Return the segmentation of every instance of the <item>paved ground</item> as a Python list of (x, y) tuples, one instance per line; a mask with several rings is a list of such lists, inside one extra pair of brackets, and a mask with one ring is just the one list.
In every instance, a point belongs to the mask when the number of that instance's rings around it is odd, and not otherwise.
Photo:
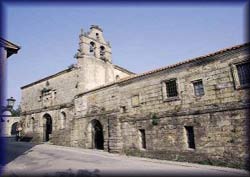
[(210, 175), (215, 176), (249, 176), (248, 172), (242, 170), (218, 167), (187, 163), (183, 163), (159, 160), (135, 157), (125, 156), (126, 155), (112, 154), (97, 150), (90, 150), (78, 148), (65, 147), (46, 144), (33, 145), (29, 143), (21, 142), (9, 142), (7, 145), (7, 162), (4, 168), (4, 175), (9, 176), (54, 176), (52, 175), (61, 176), (174, 176), (206, 176)]

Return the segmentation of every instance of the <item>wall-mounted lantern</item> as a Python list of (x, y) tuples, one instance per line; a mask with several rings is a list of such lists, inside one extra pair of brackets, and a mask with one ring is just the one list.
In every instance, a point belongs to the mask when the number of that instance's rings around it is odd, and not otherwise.
[(11, 97), (7, 99), (7, 108), (11, 110), (13, 109), (14, 105), (16, 100), (12, 97)]

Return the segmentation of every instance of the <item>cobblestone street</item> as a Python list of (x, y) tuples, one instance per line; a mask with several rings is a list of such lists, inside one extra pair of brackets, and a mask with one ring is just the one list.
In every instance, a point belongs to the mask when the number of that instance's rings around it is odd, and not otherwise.
[[(11, 176), (24, 176), (43, 175), (48, 176), (52, 175), (63, 176), (117, 176), (166, 176), (170, 175), (191, 176), (205, 176), (209, 175), (214, 176), (248, 176), (247, 172), (243, 170), (234, 169), (188, 163), (175, 162), (152, 159), (133, 157), (105, 152), (97, 150), (84, 149), (58, 146), (47, 144), (31, 145), (33, 144), (22, 142), (8, 142), (7, 147), (7, 163), (5, 167), (4, 175)], [(22, 148), (24, 152), (21, 152)]]

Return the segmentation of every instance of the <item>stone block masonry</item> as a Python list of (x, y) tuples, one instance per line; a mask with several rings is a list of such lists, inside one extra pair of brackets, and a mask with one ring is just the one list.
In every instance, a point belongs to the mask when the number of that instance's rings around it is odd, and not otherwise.
[[(145, 157), (219, 165), (240, 168), (246, 168), (249, 157), (248, 131), (249, 119), (249, 90), (250, 86), (249, 51), (249, 44), (239, 45), (210, 54), (141, 74), (135, 74), (118, 66), (112, 64), (110, 43), (105, 42), (101, 28), (93, 25), (88, 34), (81, 31), (79, 49), (76, 55), (77, 64), (73, 67), (23, 87), (22, 88), (22, 120), (24, 132), (33, 131), (33, 142), (49, 141), (58, 145), (88, 148), (102, 149), (109, 152), (120, 153)], [(30, 126), (29, 121), (33, 118), (34, 125)]]

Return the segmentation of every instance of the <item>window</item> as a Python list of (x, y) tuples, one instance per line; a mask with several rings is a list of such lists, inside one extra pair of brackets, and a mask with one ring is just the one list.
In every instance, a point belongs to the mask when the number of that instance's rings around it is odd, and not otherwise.
[(128, 110), (127, 109), (126, 106), (121, 106), (120, 109), (121, 107), (121, 112), (124, 113)]
[(116, 75), (116, 80), (119, 80), (120, 78), (120, 76), (118, 75)]
[(134, 95), (133, 97), (132, 95), (131, 101), (132, 107), (140, 106), (139, 105), (139, 95)]
[(99, 39), (99, 33), (96, 33), (96, 39), (100, 40)]
[(26, 119), (26, 127), (29, 128), (30, 126), (30, 119)]
[(35, 125), (35, 121), (33, 116), (31, 119), (31, 124), (30, 122), (31, 126), (31, 129), (34, 133)]
[(90, 42), (90, 46), (89, 50), (90, 54), (96, 55), (95, 54), (95, 50), (94, 52), (95, 47), (95, 43), (94, 42)]
[(166, 87), (167, 97), (174, 97), (178, 96), (177, 87), (176, 79), (171, 79), (173, 80), (169, 80), (164, 83), (166, 83)]
[(100, 48), (100, 57), (103, 58), (104, 58), (105, 54), (105, 48), (106, 47), (102, 46)]
[(178, 87), (177, 80), (176, 78), (172, 78), (172, 79), (165, 80), (161, 82), (162, 84), (162, 88), (163, 100), (166, 101), (175, 101), (180, 100), (178, 92)]
[(236, 66), (237, 68), (238, 75), (239, 79), (239, 82), (241, 86), (246, 86), (250, 85), (250, 62), (246, 63), (240, 64)]
[(65, 112), (61, 112), (60, 119), (60, 128), (63, 129), (65, 128), (66, 124), (66, 113)]
[(197, 81), (193, 81), (194, 90), (195, 96), (203, 96), (204, 94), (204, 89), (202, 80), (195, 80)]
[(193, 126), (185, 126), (186, 137), (187, 141), (188, 148), (195, 149), (195, 145), (194, 132)]
[(241, 89), (248, 88), (250, 85), (250, 63), (247, 57), (236, 63), (232, 63), (231, 65), (232, 77), (233, 75), (235, 89)]
[(145, 129), (139, 129), (139, 136), (140, 148), (142, 149), (146, 149), (146, 140)]

